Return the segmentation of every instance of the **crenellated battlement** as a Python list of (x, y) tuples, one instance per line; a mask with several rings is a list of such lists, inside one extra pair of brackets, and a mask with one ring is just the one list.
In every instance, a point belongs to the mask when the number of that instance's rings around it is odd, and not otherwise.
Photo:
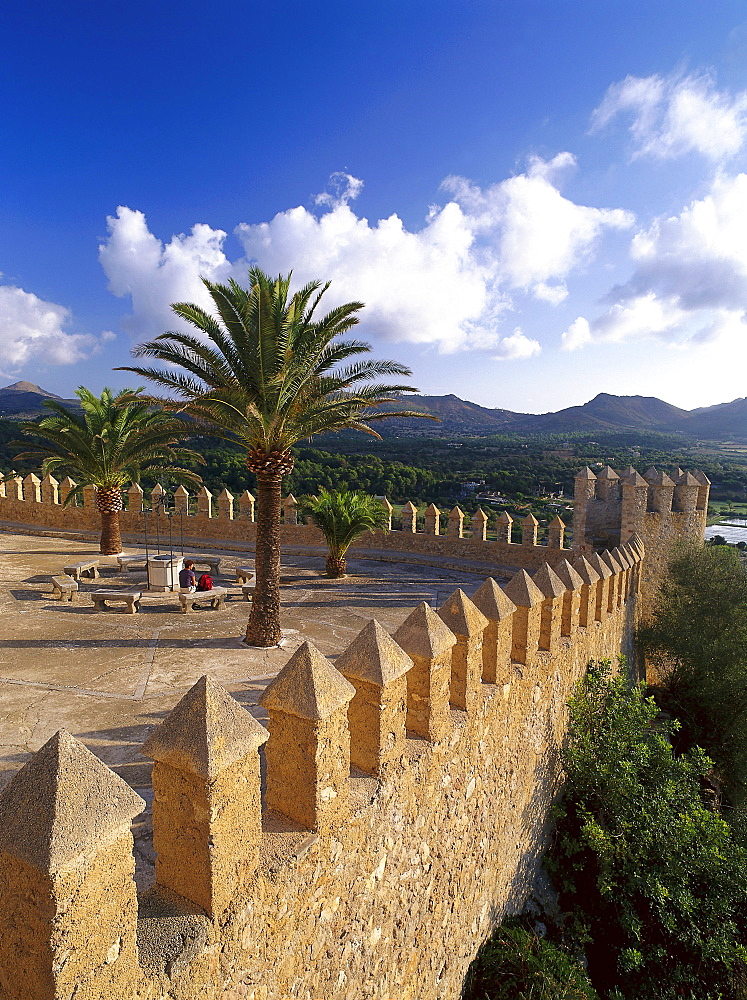
[(440, 998), (458, 995), (468, 965), (480, 943), (504, 914), (520, 909), (530, 893), (547, 832), (547, 816), (561, 779), (556, 752), (566, 729), (565, 703), (589, 659), (630, 652), (646, 550), (636, 535), (612, 551), (543, 562), (531, 573), (522, 567), (504, 587), (488, 578), (471, 599), (459, 588), (437, 610), (424, 603), (413, 609), (392, 636), (372, 619), (333, 662), (308, 642), (298, 647), (259, 699), (267, 718), (264, 726), (208, 676), (200, 679), (146, 739), (141, 752), (153, 761), (153, 835), (157, 853), (156, 884), (138, 903), (133, 885), (133, 843), (128, 823), (144, 806), (132, 790), (69, 734), (60, 731), (14, 777), (0, 796), (0, 993), (5, 1000), (166, 1000), (193, 1000), (210, 995), (226, 1000)]
[[(517, 522), (505, 511), (497, 518), (496, 539), (487, 539), (487, 515), (480, 507), (470, 518), (457, 506), (447, 513), (430, 503), (419, 521), (417, 507), (407, 502), (397, 518), (385, 497), (383, 503), (389, 514), (389, 530), (368, 533), (355, 542), (352, 551), (365, 549), (367, 558), (400, 562), (404, 553), (410, 553), (420, 562), (452, 560), (455, 566), (466, 560), (488, 573), (506, 578), (520, 565), (533, 572), (547, 560), (554, 566), (573, 555), (565, 543), (565, 524), (556, 516), (544, 531), (531, 513)], [(245, 550), (254, 546), (256, 538), (255, 499), (249, 490), (237, 497), (224, 488), (217, 496), (204, 486), (193, 495), (180, 485), (169, 499), (170, 518), (166, 518), (164, 489), (157, 485), (147, 496), (136, 484), (123, 492), (123, 509), (119, 516), (123, 537), (142, 543), (147, 529), (153, 541), (158, 533), (162, 541), (169, 528), (190, 546), (211, 545)], [(44, 529), (97, 532), (101, 523), (93, 487), (87, 489), (78, 504), (63, 509), (62, 502), (76, 484), (68, 478), (59, 483), (51, 475), (40, 481), (33, 473), (23, 478), (14, 476), (0, 485), (0, 520)], [(283, 501), (282, 543), (286, 546), (323, 548), (324, 544), (320, 531), (299, 517), (297, 499), (290, 494)], [(143, 511), (147, 514), (148, 524), (144, 524)]]

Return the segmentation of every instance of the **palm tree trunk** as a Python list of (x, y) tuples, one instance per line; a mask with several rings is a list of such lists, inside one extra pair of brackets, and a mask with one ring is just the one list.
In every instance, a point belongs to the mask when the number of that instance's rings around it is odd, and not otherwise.
[(266, 647), (277, 645), (282, 637), (280, 626), (280, 531), (282, 474), (275, 472), (257, 472), (257, 508), (255, 562), (256, 583), (250, 616), (246, 632), (246, 643), (253, 646)]
[(346, 558), (343, 556), (337, 557), (339, 556), (328, 555), (326, 559), (326, 568), (327, 576), (333, 578), (343, 578), (346, 574)]
[(101, 524), (100, 553), (104, 555), (113, 555), (122, 553), (122, 546), (118, 511), (112, 512), (105, 512), (101, 511)]

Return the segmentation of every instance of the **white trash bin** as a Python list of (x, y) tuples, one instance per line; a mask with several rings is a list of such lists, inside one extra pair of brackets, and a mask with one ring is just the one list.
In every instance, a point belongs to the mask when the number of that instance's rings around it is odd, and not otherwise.
[(149, 556), (147, 565), (148, 583), (148, 589), (163, 592), (178, 588), (179, 584), (178, 579), (182, 561), (181, 557), (167, 554)]

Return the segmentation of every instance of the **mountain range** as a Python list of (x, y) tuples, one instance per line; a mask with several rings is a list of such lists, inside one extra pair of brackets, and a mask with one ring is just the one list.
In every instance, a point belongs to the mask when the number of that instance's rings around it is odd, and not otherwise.
[[(504, 409), (483, 407), (452, 394), (441, 396), (403, 395), (398, 403), (390, 405), (392, 409), (408, 408), (437, 416), (440, 422), (393, 419), (380, 426), (385, 433), (436, 437), (509, 433), (545, 433), (596, 432), (618, 430), (641, 430), (682, 433), (696, 438), (715, 440), (747, 440), (747, 397), (720, 404), (687, 411), (654, 397), (616, 395), (601, 393), (585, 404), (542, 414), (519, 413)], [(30, 382), (20, 381), (0, 389), (0, 415), (13, 419), (32, 419), (47, 412), (43, 405), (44, 399), (54, 399), (79, 410), (79, 400), (59, 397)]]

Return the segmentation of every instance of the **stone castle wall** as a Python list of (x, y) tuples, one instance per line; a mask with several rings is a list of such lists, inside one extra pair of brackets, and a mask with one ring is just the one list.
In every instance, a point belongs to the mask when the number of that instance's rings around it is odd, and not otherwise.
[(503, 589), (488, 578), (471, 601), (458, 589), (437, 612), (420, 604), (392, 637), (371, 621), (333, 664), (307, 643), (298, 649), (263, 695), (270, 734), (211, 679), (203, 677), (148, 739), (142, 751), (154, 761), (154, 842), (157, 852), (156, 887), (138, 902), (134, 894), (132, 844), (127, 824), (144, 805), (126, 784), (62, 730), (9, 782), (0, 798), (0, 995), (9, 1000), (157, 1000), (323, 998), (327, 1000), (438, 1000), (459, 995), (465, 972), (480, 943), (504, 914), (520, 910), (530, 895), (548, 831), (549, 808), (560, 782), (557, 752), (566, 727), (566, 702), (589, 659), (629, 651), (644, 554), (638, 538), (594, 564), (590, 559), (518, 572)]
[[(371, 621), (333, 664), (307, 642), (297, 650), (261, 698), (270, 720), (266, 730), (218, 685), (203, 677), (148, 739), (142, 750), (153, 764), (156, 887), (136, 900), (130, 822), (145, 806), (129, 787), (64, 730), (51, 739), (8, 784), (0, 797), (0, 996), (5, 1000), (286, 1000), (441, 1000), (458, 996), (468, 966), (482, 941), (505, 914), (520, 911), (531, 894), (547, 837), (550, 806), (560, 787), (558, 751), (565, 733), (568, 700), (589, 659), (630, 654), (643, 588), (651, 586), (674, 536), (702, 537), (704, 486), (687, 482), (673, 500), (628, 476), (620, 489), (617, 545), (598, 552), (586, 527), (606, 523), (600, 504), (619, 504), (587, 469), (577, 481), (576, 554), (566, 550), (557, 524), (547, 545), (537, 545), (532, 521), (525, 520), (523, 545), (501, 538), (501, 562), (522, 566), (503, 588), (489, 578), (470, 600), (458, 589), (437, 612), (422, 603), (392, 636)], [(0, 501), (0, 518), (16, 521), (28, 509), (69, 529), (91, 525), (93, 507), (62, 512), (55, 502), (32, 499), (44, 486), (30, 480)], [(431, 510), (431, 532), (392, 532), (392, 557), (399, 547), (421, 555), (451, 544), (460, 552), (490, 549), (481, 537), (437, 536)], [(213, 517), (203, 508), (204, 523), (247, 534), (252, 518)], [(313, 531), (293, 523), (293, 503), (286, 505), (285, 533)], [(647, 571), (648, 550), (635, 524), (647, 531), (655, 564)]]

